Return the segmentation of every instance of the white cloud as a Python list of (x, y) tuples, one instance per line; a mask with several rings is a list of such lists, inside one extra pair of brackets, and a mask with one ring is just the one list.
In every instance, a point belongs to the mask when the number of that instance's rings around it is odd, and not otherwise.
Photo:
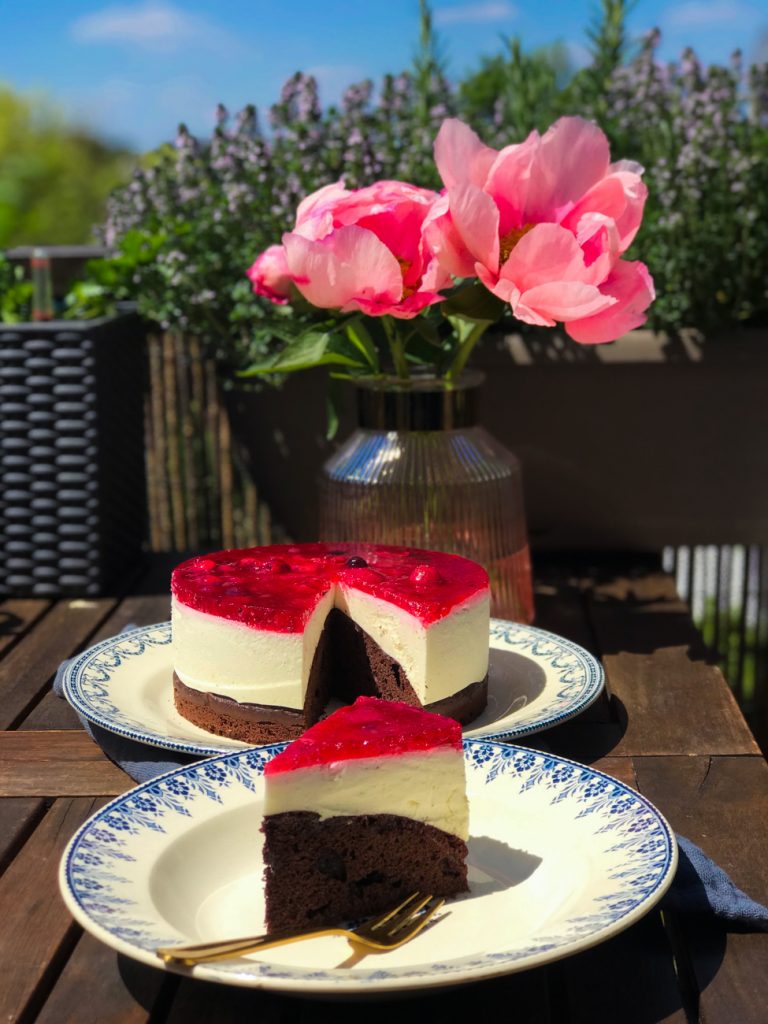
[(663, 28), (668, 30), (687, 29), (702, 29), (739, 24), (743, 27), (758, 23), (764, 17), (758, 8), (738, 0), (687, 0), (689, 1), (669, 7), (663, 12), (661, 22)]
[(457, 24), (497, 22), (517, 17), (519, 12), (517, 7), (506, 0), (488, 0), (488, 2), (473, 3), (462, 5), (434, 9), (433, 18), (436, 25), (441, 26)]
[(143, 3), (110, 6), (79, 18), (71, 27), (72, 38), (81, 43), (110, 43), (137, 47), (144, 50), (167, 53), (195, 46), (222, 54), (229, 54), (238, 49), (240, 44), (233, 35), (201, 16), (187, 12), (165, 0), (144, 0)]

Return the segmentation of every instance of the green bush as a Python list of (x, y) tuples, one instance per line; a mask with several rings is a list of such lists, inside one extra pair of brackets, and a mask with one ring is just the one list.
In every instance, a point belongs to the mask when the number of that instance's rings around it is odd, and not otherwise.
[(11, 262), (0, 252), (0, 322), (7, 323), (14, 323), (28, 320), (31, 314), (32, 285), (30, 281), (24, 279), (24, 268)]
[(126, 151), (109, 145), (85, 130), (69, 125), (59, 113), (43, 100), (25, 98), (0, 85), (0, 249), (21, 245), (75, 244), (92, 241), (93, 229), (104, 221), (107, 195), (129, 175), (134, 156)]

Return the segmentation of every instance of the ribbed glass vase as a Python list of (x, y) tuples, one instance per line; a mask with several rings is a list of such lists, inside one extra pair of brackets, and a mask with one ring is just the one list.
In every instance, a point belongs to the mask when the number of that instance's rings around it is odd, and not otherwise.
[(417, 376), (408, 381), (356, 382), (358, 427), (340, 449), (324, 464), (320, 481), (320, 539), (331, 541), (369, 541), (442, 550), (470, 557), (484, 565), (490, 575), (493, 616), (531, 623), (534, 614), (529, 554), (520, 469), (517, 458), (476, 423), (483, 375), (475, 371), (465, 373), (450, 387), (434, 377)]

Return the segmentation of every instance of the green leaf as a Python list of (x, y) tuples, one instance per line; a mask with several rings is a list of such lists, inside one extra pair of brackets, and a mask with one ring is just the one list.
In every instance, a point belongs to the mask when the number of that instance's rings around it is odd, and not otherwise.
[(410, 363), (433, 367), (438, 371), (445, 359), (444, 345), (439, 347), (419, 333), (408, 338), (406, 357)]
[(339, 385), (337, 381), (332, 379), (328, 383), (326, 394), (326, 440), (332, 440), (338, 431), (339, 421), (338, 410), (341, 398)]
[(369, 332), (359, 316), (355, 316), (345, 323), (344, 330), (348, 339), (363, 355), (374, 372), (379, 372), (379, 358), (377, 349)]
[(343, 365), (363, 368), (365, 364), (331, 347), (334, 336), (334, 332), (311, 330), (289, 343), (280, 353), (261, 363), (254, 364), (238, 375), (248, 377), (269, 373), (283, 372), (288, 373), (323, 365)]
[[(436, 347), (442, 347), (443, 343), (435, 323), (431, 320), (424, 316), (420, 316), (413, 319), (410, 323), (410, 330), (406, 335), (406, 346), (411, 346), (413, 343), (412, 339), (419, 339), (431, 346)], [(434, 357), (434, 352), (427, 358), (431, 361)]]
[(441, 309), (443, 315), (453, 323), (455, 318), (493, 323), (500, 319), (504, 315), (506, 308), (505, 303), (490, 292), (478, 281), (461, 287), (442, 304)]

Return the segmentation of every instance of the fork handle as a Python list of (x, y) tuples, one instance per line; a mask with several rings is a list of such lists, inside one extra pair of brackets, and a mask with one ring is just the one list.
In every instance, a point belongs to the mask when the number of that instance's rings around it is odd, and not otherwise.
[(192, 966), (196, 964), (232, 958), (275, 946), (315, 937), (331, 935), (348, 935), (345, 929), (332, 927), (310, 931), (298, 929), (281, 931), (263, 935), (223, 941), (156, 948), (156, 955), (165, 962)]

